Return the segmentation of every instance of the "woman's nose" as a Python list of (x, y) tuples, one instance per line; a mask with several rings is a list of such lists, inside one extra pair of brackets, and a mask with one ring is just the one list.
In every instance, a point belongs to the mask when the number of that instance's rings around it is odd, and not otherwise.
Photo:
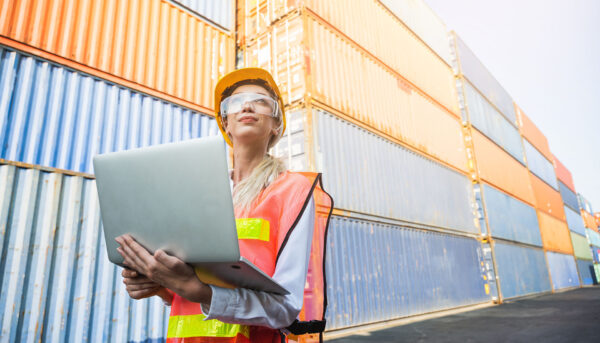
[(240, 112), (247, 112), (254, 113), (254, 108), (251, 103), (252, 102), (244, 102), (242, 106), (242, 111)]

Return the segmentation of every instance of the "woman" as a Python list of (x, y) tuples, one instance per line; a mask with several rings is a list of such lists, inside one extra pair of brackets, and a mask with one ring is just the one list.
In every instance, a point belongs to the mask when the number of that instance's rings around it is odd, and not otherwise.
[[(286, 171), (282, 162), (266, 153), (282, 136), (285, 129), (285, 112), (278, 88), (268, 71), (257, 68), (245, 68), (230, 73), (221, 79), (215, 89), (216, 119), (224, 138), (233, 149), (234, 168), (231, 174), (236, 221), (241, 254), (291, 293), (285, 296), (241, 288), (229, 289), (203, 283), (201, 274), (182, 261), (159, 250), (152, 255), (127, 235), (116, 238), (127, 269), (122, 272), (129, 295), (135, 299), (158, 295), (172, 308), (167, 337), (167, 342), (280, 342), (283, 338), (283, 332), (299, 334), (323, 331), (325, 324), (323, 319), (326, 300), (323, 266), (324, 240), (333, 200), (319, 188), (320, 175)], [(316, 319), (310, 322), (297, 320), (299, 313), (302, 320)], [(303, 305), (303, 296), (311, 299)], [(310, 276), (307, 283), (307, 269)]]

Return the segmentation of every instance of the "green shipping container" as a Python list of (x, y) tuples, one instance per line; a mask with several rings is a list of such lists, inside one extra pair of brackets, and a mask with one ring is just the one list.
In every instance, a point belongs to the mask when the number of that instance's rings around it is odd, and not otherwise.
[(590, 246), (588, 241), (586, 237), (580, 235), (573, 232), (571, 232), (571, 238), (573, 245), (574, 250), (574, 254), (577, 258), (581, 259), (592, 260), (593, 258)]

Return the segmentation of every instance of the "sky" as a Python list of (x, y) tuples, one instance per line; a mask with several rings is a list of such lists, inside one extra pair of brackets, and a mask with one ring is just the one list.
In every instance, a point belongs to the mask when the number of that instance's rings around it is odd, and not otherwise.
[(471, 49), (508, 92), (523, 111), (547, 137), (552, 152), (572, 173), (576, 190), (591, 202), (594, 211), (600, 211), (600, 1), (595, 0), (424, 0), (446, 24), (449, 30), (454, 30)]

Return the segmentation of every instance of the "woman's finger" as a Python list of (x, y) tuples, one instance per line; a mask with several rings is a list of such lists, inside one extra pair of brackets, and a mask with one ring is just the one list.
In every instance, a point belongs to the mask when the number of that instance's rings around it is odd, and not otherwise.
[(122, 271), (122, 277), (127, 278), (135, 278), (139, 276), (141, 276), (134, 270), (124, 268)]
[(131, 298), (136, 299), (141, 299), (150, 297), (156, 294), (157, 294), (160, 289), (160, 286), (159, 288), (150, 290), (134, 291), (128, 292)]
[(134, 269), (143, 274), (147, 274), (147, 265), (137, 254), (132, 248), (129, 241), (122, 239), (120, 243), (121, 245), (120, 249), (126, 261), (128, 266)]
[(127, 234), (122, 236), (127, 246), (140, 261), (134, 261), (141, 264), (149, 265), (153, 262), (154, 258), (146, 249), (133, 239), (134, 238), (130, 235)]
[(135, 291), (139, 291), (146, 290), (151, 291), (149, 290), (154, 290), (160, 287), (160, 286), (153, 282), (149, 283), (139, 284), (130, 284), (126, 285), (126, 289), (128, 292)]
[(123, 282), (126, 284), (138, 284), (153, 283), (157, 284), (155, 282), (144, 276), (140, 276), (142, 277), (132, 278), (123, 278)]
[(160, 249), (155, 252), (154, 257), (155, 259), (169, 269), (174, 269), (179, 268), (186, 263), (176, 257), (167, 254), (164, 250)]

